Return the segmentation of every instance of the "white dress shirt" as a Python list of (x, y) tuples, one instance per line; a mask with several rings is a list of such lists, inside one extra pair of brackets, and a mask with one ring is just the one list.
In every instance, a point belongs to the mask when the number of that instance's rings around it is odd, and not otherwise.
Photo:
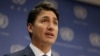
[[(29, 44), (31, 45), (29, 45), (35, 55), (36, 56), (42, 56), (46, 53), (43, 53), (41, 50), (31, 43)], [(51, 56), (51, 50), (47, 53), (46, 54), (47, 56)]]

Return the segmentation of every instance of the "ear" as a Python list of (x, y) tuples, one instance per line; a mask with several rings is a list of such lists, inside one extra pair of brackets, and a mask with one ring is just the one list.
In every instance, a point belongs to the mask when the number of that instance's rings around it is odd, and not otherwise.
[(29, 22), (27, 26), (28, 28), (28, 32), (32, 33), (33, 31), (33, 25), (30, 23)]

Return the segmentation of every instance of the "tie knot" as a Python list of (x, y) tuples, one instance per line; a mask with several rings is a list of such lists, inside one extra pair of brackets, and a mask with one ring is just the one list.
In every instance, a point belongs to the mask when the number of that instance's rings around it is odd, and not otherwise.
[(43, 56), (47, 56), (45, 53)]

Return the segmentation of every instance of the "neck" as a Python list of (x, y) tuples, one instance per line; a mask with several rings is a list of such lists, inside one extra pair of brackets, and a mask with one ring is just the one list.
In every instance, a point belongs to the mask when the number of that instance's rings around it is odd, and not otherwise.
[(52, 46), (44, 43), (41, 43), (32, 41), (33, 46), (34, 45), (42, 51), (42, 52), (46, 53), (50, 51), (51, 47)]

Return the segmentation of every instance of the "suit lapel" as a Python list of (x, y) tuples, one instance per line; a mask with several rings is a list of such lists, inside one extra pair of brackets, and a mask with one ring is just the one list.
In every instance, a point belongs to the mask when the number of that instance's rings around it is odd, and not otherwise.
[[(29, 46), (28, 46), (23, 50), (24, 52), (23, 56), (35, 56), (35, 55)], [(50, 55), (53, 56), (53, 54)]]
[(35, 54), (34, 54), (29, 46), (28, 46), (22, 51), (24, 51), (24, 55), (22, 56), (35, 56)]

